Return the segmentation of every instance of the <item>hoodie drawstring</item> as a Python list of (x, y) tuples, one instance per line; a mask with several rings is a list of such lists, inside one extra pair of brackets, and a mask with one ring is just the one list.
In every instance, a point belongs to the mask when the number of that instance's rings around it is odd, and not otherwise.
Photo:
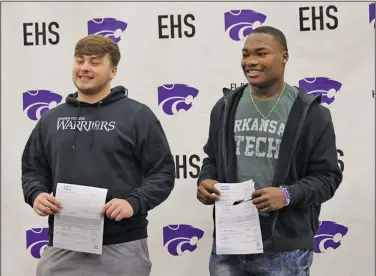
[[(89, 149), (90, 151), (92, 146), (93, 140), (94, 135), (95, 129), (93, 126), (92, 133), (89, 144)], [(100, 101), (98, 106), (98, 110), (100, 109), (102, 102), (103, 101)], [(98, 113), (95, 119), (97, 119), (99, 115), (99, 110)], [(95, 120), (94, 121), (95, 123)]]
[[(77, 125), (76, 123), (73, 137), (72, 147), (75, 151), (75, 141), (77, 130)], [(78, 101), (78, 110), (77, 119), (79, 118), (81, 109), (80, 103)], [(76, 121), (77, 123), (77, 120)]]
[[(89, 149), (90, 151), (93, 143), (93, 139), (95, 130), (95, 127), (93, 126), (91, 135), (89, 143)], [(77, 130), (77, 125), (75, 125), (75, 130), (74, 130), (72, 146), (73, 150), (77, 149), (76, 148), (75, 145), (75, 141)], [(78, 111), (77, 118), (79, 118), (81, 109), (81, 106), (79, 102), (78, 105)], [(103, 101), (100, 101), (98, 107), (99, 110)], [(96, 118), (100, 115), (98, 114), (97, 114)], [(93, 120), (94, 122), (96, 121), (94, 120)]]
[[(127, 98), (128, 94), (128, 90), (123, 86), (117, 86), (113, 88), (112, 87), (110, 94), (108, 95), (104, 98), (98, 103), (98, 108), (99, 110), (105, 101), (107, 105), (108, 104), (111, 103), (115, 101), (120, 100), (124, 98)], [(78, 92), (74, 92), (76, 93), (71, 94), (70, 93), (66, 99), (66, 103), (71, 104), (77, 105), (78, 107), (78, 111), (77, 118), (79, 118), (81, 110), (81, 108), (86, 105), (81, 104), (83, 103), (78, 102)], [(71, 145), (73, 150), (77, 149), (76, 148), (76, 137), (78, 129), (77, 128), (78, 123), (76, 120), (77, 124), (76, 123), (73, 136), (73, 140)], [(94, 141), (94, 131), (96, 130), (97, 126), (93, 125), (92, 130), (92, 132), (89, 143), (89, 150), (91, 149)], [(98, 119), (99, 114), (96, 114), (94, 119)], [(98, 129), (99, 129), (100, 125), (98, 125)], [(93, 106), (95, 105), (91, 105), (89, 106)]]

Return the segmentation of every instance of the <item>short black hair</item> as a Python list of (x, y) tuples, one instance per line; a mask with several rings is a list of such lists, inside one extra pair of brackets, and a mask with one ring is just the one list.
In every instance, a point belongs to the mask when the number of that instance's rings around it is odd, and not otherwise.
[(262, 26), (255, 28), (252, 33), (262, 33), (267, 34), (272, 36), (279, 41), (284, 50), (284, 51), (288, 51), (287, 43), (286, 38), (283, 32), (280, 30), (276, 28), (269, 26)]

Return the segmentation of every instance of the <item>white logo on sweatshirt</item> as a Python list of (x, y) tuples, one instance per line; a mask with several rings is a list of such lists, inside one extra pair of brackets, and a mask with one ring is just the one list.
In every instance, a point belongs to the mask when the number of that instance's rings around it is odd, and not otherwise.
[(58, 118), (57, 119), (57, 130), (74, 130), (76, 129), (80, 131), (87, 131), (85, 132), (94, 131), (105, 131), (109, 132), (113, 130), (115, 127), (115, 122), (113, 121), (102, 121), (96, 120), (92, 121), (90, 120), (86, 120), (85, 117), (60, 117)]
[[(255, 156), (259, 158), (271, 158), (278, 159), (281, 141), (278, 137), (282, 137), (285, 129), (285, 124), (281, 122), (273, 120), (267, 120), (256, 118), (247, 118), (235, 120), (234, 133), (242, 132), (243, 135), (235, 135), (234, 137), (236, 144), (236, 155), (238, 155), (249, 157)], [(260, 133), (266, 133), (265, 137)]]

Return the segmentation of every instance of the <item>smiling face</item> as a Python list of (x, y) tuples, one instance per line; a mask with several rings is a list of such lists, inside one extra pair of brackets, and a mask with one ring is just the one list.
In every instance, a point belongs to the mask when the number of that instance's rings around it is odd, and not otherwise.
[(74, 61), (73, 67), (72, 74), (73, 83), (81, 93), (86, 94), (95, 94), (101, 91), (104, 87), (108, 86), (110, 81), (115, 77), (117, 71), (116, 66), (112, 66), (109, 57), (107, 53), (105, 56), (93, 55), (81, 55), (75, 56)]
[(249, 83), (253, 86), (260, 88), (266, 87), (274, 83), (283, 78), (285, 68), (288, 58), (288, 52), (284, 50), (280, 42), (272, 36), (264, 33), (253, 33), (247, 37), (242, 52), (241, 66), (246, 77)]
[(117, 72), (117, 66), (120, 60), (120, 52), (117, 44), (109, 38), (99, 35), (88, 35), (77, 42), (75, 47), (73, 68), (72, 69), (72, 79), (74, 84), (77, 88), (79, 93), (87, 95), (93, 95), (102, 92), (104, 93), (110, 91), (110, 82), (115, 76)]

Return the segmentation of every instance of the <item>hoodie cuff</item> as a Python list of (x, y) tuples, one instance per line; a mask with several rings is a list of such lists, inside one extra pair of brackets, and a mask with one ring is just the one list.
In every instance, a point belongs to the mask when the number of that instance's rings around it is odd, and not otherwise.
[(137, 198), (132, 196), (131, 196), (127, 198), (126, 199), (129, 204), (130, 204), (133, 209), (133, 215), (135, 215), (139, 212), (140, 208), (140, 204)]
[(301, 185), (297, 183), (287, 187), (290, 193), (291, 198), (290, 199), (290, 205), (298, 205), (304, 198), (304, 192)]

